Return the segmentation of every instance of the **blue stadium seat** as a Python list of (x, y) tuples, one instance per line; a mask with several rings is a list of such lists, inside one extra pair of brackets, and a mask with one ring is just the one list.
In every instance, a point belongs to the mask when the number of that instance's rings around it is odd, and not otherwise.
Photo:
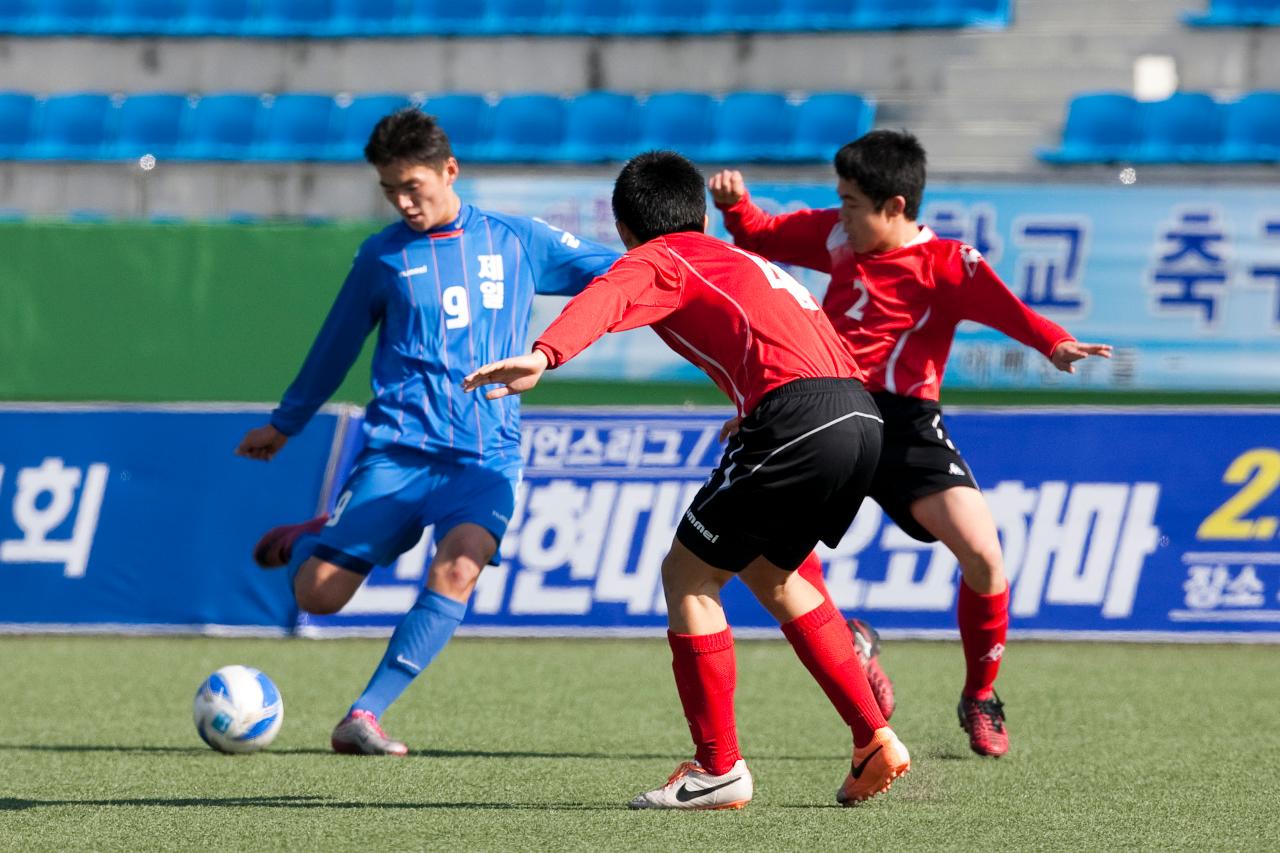
[(436, 35), (480, 35), (488, 32), (489, 18), (482, 3), (453, 0), (406, 0), (407, 6), (405, 25), (408, 31), (415, 34)]
[(484, 159), (494, 162), (537, 162), (557, 159), (565, 141), (566, 123), (566, 104), (561, 98), (547, 94), (516, 94), (504, 96), (493, 108), (491, 141), (483, 155)]
[(784, 0), (784, 18), (789, 29), (806, 30), (846, 30), (855, 28), (856, 0)]
[(1220, 158), (1223, 135), (1223, 111), (1213, 98), (1205, 93), (1178, 92), (1166, 100), (1140, 104), (1141, 139), (1135, 159), (1144, 162), (1211, 162)]
[(273, 37), (314, 37), (330, 35), (333, 15), (332, 0), (259, 0), (259, 13), (251, 26), (251, 34)]
[(560, 4), (551, 0), (487, 0), (493, 27), (509, 33), (525, 33), (542, 34), (556, 32), (558, 20), (556, 14)]
[(116, 110), (116, 134), (108, 156), (114, 159), (135, 160), (149, 153), (159, 159), (177, 158), (190, 103), (186, 95), (175, 93), (148, 93), (128, 96)]
[(718, 105), (710, 95), (703, 93), (677, 92), (664, 92), (651, 95), (642, 104), (640, 116), (641, 131), (640, 136), (640, 149), (672, 149), (695, 161), (703, 159), (712, 151)]
[(263, 112), (258, 137), (251, 153), (252, 159), (282, 161), (314, 161), (327, 159), (330, 149), (332, 118), (335, 108), (332, 96), (325, 94), (301, 93), (289, 93), (276, 96)]
[(616, 0), (616, 2), (600, 2), (600, 0), (561, 0), (560, 13), (555, 26), (556, 31), (563, 33), (584, 35), (615, 34), (627, 35), (633, 31), (632, 19), (636, 7), (643, 4), (644, 0)]
[(1183, 19), (1187, 24), (1202, 26), (1223, 26), (1280, 25), (1280, 0), (1211, 0), (1208, 9), (1203, 13), (1189, 12), (1183, 13)]
[(790, 28), (791, 24), (785, 12), (786, 0), (711, 0), (709, 11), (709, 28), (716, 32), (728, 31), (733, 32), (774, 31)]
[(0, 91), (0, 160), (23, 159), (26, 155), (28, 146), (33, 137), (39, 104), (30, 93)]
[(837, 93), (811, 93), (796, 109), (793, 159), (803, 161), (830, 162), (838, 148), (863, 135), (873, 127), (875, 110), (874, 104), (855, 94)]
[(1234, 103), (1227, 105), (1223, 152), (1224, 159), (1235, 162), (1280, 162), (1280, 91), (1261, 91), (1249, 93)]
[(188, 35), (207, 36), (230, 35), (242, 35), (248, 33), (255, 6), (254, 0), (188, 0), (189, 6), (183, 26), (183, 32)]
[(219, 93), (204, 95), (192, 109), (188, 130), (180, 150), (182, 159), (203, 160), (246, 160), (251, 155), (263, 107), (261, 99), (258, 95), (240, 93)]
[(34, 14), (29, 18), (25, 31), (31, 34), (85, 34), (94, 32), (107, 15), (108, 7), (106, 0), (41, 0), (32, 7)]
[(630, 24), (631, 32), (652, 34), (667, 33), (693, 34), (712, 32), (712, 24), (710, 9), (710, 0), (646, 0), (637, 7)]
[(602, 91), (581, 94), (569, 102), (567, 110), (565, 142), (558, 158), (571, 162), (598, 162), (626, 160), (636, 152), (638, 107), (635, 98), (630, 94)]
[(187, 0), (114, 0), (110, 5), (110, 13), (99, 27), (99, 32), (115, 35), (141, 35), (148, 36), (180, 34), (184, 32), (188, 4)]
[(373, 128), (380, 119), (389, 114), (413, 105), (404, 95), (362, 95), (354, 98), (348, 106), (334, 110), (333, 136), (327, 158), (339, 161), (360, 161), (363, 157), (363, 151)]
[(114, 114), (110, 96), (102, 93), (69, 93), (50, 97), (44, 101), (35, 137), (28, 148), (28, 156), (35, 159), (80, 160), (95, 160), (103, 158), (108, 153), (106, 146), (112, 130), (110, 120)]
[(461, 159), (479, 159), (483, 157), (490, 138), (492, 109), (483, 96), (476, 94), (456, 93), (429, 98), (423, 106), (424, 112), (434, 116), (448, 135), (455, 154)]
[(1135, 155), (1140, 131), (1137, 102), (1128, 94), (1109, 92), (1094, 92), (1075, 96), (1069, 106), (1060, 148), (1053, 150), (1041, 150), (1037, 152), (1040, 158), (1050, 162), (1069, 163), (1092, 162), (1110, 162), (1128, 159)]
[(404, 22), (400, 13), (401, 5), (399, 0), (334, 0), (330, 30), (330, 34), (338, 37), (369, 36), (392, 36), (401, 34)]
[(709, 157), (725, 162), (778, 161), (789, 159), (792, 153), (793, 108), (782, 94), (759, 92), (736, 92), (725, 96), (719, 108), (720, 120), (717, 125), (716, 140)]
[(37, 0), (0, 0), (0, 33), (11, 34), (22, 34), (27, 32), (31, 25), (37, 4)]

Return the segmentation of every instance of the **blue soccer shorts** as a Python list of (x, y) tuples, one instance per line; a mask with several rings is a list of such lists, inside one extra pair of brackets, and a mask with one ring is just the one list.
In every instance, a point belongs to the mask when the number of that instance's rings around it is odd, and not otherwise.
[(476, 462), (444, 460), (413, 449), (395, 446), (366, 448), (357, 459), (311, 555), (364, 575), (377, 566), (388, 565), (419, 542), (424, 528), (434, 525), (434, 539), (437, 544), (449, 531), (463, 523), (474, 523), (489, 531), (500, 544), (512, 514), (520, 471), (519, 461), (513, 461), (504, 469), (485, 467)]

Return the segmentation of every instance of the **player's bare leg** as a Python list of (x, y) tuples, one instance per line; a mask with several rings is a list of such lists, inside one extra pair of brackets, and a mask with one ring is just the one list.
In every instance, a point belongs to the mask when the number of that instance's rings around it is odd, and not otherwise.
[(757, 598), (782, 626), (785, 635), (801, 661), (821, 687), (851, 731), (854, 745), (850, 771), (836, 794), (837, 803), (852, 805), (888, 790), (894, 780), (910, 769), (910, 754), (884, 719), (856, 652), (853, 639), (841, 615), (831, 602), (801, 575), (781, 568), (760, 557), (741, 572), (741, 578)]
[(957, 609), (961, 638), (966, 660), (966, 681), (957, 711), (961, 726), (969, 735), (971, 749), (980, 755), (998, 757), (1008, 752), (1008, 734), (1002, 705), (993, 687), (1004, 654), (1008, 620), (1008, 585), (995, 523), (981, 493), (971, 487), (954, 487), (919, 499), (911, 506), (912, 514), (921, 525), (952, 551), (960, 564), (962, 580)]
[(382, 660), (364, 691), (331, 734), (331, 743), (335, 751), (351, 754), (376, 755), (406, 755), (409, 747), (384, 733), (379, 721), (386, 709), (431, 662), (447, 643), (464, 615), (466, 604), (483, 568), (496, 552), (497, 542), (493, 534), (479, 525), (464, 522), (449, 530), (439, 543), (428, 571), (425, 587), (415, 604), (397, 626)]
[(741, 809), (753, 796), (753, 780), (738, 750), (733, 702), (736, 685), (736, 665), (732, 638), (720, 600), (720, 590), (734, 575), (706, 564), (676, 539), (662, 565), (662, 576), (668, 611), (668, 639), (673, 653), (673, 671), (680, 700), (695, 743), (695, 759), (681, 763), (661, 787), (637, 795), (630, 803), (631, 808), (696, 810)]

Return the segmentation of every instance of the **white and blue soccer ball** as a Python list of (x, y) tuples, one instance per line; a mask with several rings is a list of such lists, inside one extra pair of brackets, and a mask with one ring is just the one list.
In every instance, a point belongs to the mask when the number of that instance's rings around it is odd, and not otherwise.
[(194, 721), (200, 737), (213, 749), (227, 753), (249, 753), (269, 745), (279, 732), (283, 719), (283, 700), (278, 689), (268, 676), (255, 668), (239, 665), (229, 665), (216, 670), (198, 688), (194, 702)]

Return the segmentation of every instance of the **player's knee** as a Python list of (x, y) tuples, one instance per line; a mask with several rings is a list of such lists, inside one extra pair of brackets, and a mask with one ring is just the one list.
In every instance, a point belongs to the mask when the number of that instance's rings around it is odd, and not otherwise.
[(484, 565), (474, 558), (463, 556), (454, 559), (437, 562), (431, 569), (429, 576), (429, 587), (433, 590), (454, 598), (469, 596), (479, 577)]
[(998, 585), (1004, 578), (1002, 554), (998, 540), (991, 542), (982, 541), (971, 543), (959, 553), (956, 554), (966, 580), (972, 587)]
[(339, 612), (345, 604), (348, 599), (322, 587), (308, 586), (295, 586), (295, 597), (299, 608), (314, 615), (329, 615)]

